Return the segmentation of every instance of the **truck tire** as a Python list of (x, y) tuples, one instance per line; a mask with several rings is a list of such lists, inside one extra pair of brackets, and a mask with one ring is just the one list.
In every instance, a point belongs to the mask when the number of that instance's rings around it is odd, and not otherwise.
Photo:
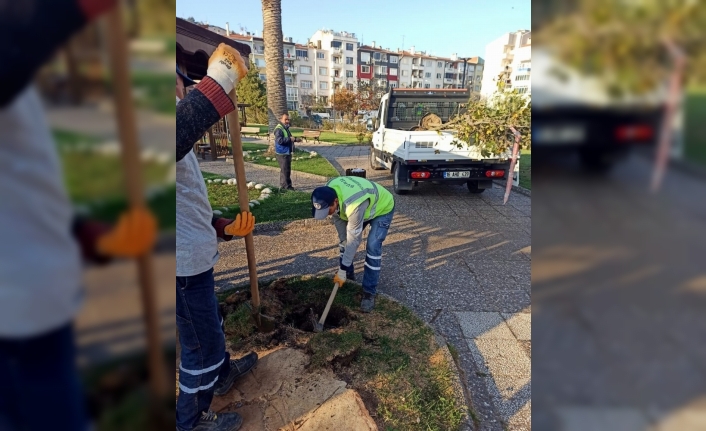
[(467, 181), (467, 187), (470, 193), (477, 194), (483, 193), (486, 190), (479, 188), (479, 186), (478, 181)]
[(409, 190), (404, 190), (399, 188), (400, 177), (399, 179), (400, 174), (399, 163), (394, 163), (392, 168), (393, 184), (393, 190), (395, 194), (399, 195), (403, 195), (407, 194)]
[(385, 169), (385, 166), (381, 165), (380, 164), (375, 158), (374, 148), (372, 146), (370, 149), (369, 163), (372, 170), (381, 170)]

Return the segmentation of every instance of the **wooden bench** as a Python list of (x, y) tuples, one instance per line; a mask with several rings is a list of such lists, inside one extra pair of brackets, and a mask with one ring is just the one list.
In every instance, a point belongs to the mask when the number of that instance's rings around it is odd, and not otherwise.
[(305, 130), (302, 135), (302, 137), (306, 143), (308, 139), (312, 139), (316, 142), (320, 142), (319, 138), (320, 138), (321, 131), (311, 130)]
[(259, 127), (241, 127), (241, 135), (244, 134), (254, 134), (259, 137), (261, 135), (261, 131)]

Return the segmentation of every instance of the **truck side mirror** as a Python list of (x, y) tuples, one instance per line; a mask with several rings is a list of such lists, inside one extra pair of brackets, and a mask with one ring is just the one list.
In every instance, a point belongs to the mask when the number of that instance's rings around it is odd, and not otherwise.
[(374, 122), (372, 118), (370, 120), (369, 118), (366, 124), (366, 127), (368, 131), (373, 131), (374, 129)]

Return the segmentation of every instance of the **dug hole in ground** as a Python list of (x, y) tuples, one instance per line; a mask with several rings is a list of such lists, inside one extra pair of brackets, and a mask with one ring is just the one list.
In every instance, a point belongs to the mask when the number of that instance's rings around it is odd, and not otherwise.
[[(254, 370), (237, 380), (229, 393), (222, 397), (214, 397), (211, 408), (217, 412), (236, 411), (244, 417), (243, 431), (278, 430), (321, 430), (352, 431), (396, 429), (401, 430), (448, 430), (467, 429), (469, 418), (466, 403), (451, 353), (435, 333), (408, 309), (388, 298), (378, 294), (373, 313), (365, 314), (359, 311), (362, 287), (354, 283), (347, 283), (339, 289), (321, 334), (313, 332), (314, 325), (324, 308), (333, 287), (332, 279), (305, 276), (278, 280), (260, 288), (262, 313), (276, 320), (276, 330), (266, 334), (259, 333), (251, 320), (248, 304), (250, 293), (248, 286), (218, 294), (226, 331), (226, 347), (235, 359), (255, 350), (260, 358)], [(177, 362), (180, 350), (177, 345)]]

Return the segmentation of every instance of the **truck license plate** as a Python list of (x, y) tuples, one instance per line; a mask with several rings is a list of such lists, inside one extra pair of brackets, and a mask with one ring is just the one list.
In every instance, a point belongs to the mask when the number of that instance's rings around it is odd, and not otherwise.
[(466, 178), (470, 177), (470, 171), (446, 171), (448, 172), (444, 172), (444, 178)]

